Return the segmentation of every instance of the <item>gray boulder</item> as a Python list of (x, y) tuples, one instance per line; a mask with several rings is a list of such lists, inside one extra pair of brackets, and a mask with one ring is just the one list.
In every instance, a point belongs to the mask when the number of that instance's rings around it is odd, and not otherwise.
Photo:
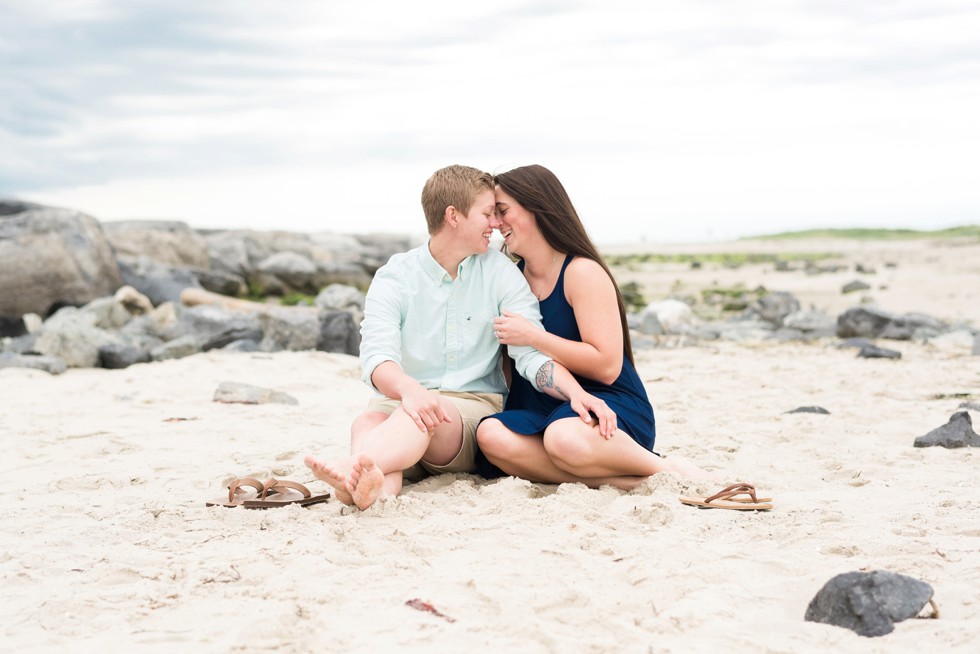
[(945, 327), (942, 322), (930, 316), (918, 313), (896, 314), (882, 310), (876, 307), (855, 307), (845, 311), (837, 318), (837, 336), (843, 338), (855, 337), (876, 338), (888, 338), (896, 340), (910, 340), (917, 329), (928, 328), (941, 331)]
[(150, 300), (154, 306), (169, 302), (179, 302), (181, 292), (186, 288), (202, 288), (196, 276), (185, 268), (173, 267), (157, 262), (147, 256), (141, 256), (135, 259), (120, 257), (118, 263), (124, 283), (131, 286)]
[(769, 323), (774, 327), (780, 327), (784, 325), (784, 319), (800, 310), (800, 303), (792, 294), (784, 291), (775, 291), (764, 295), (749, 305), (744, 318), (757, 318)]
[(125, 344), (111, 344), (102, 346), (98, 348), (99, 361), (101, 367), (108, 369), (123, 369), (128, 367), (137, 363), (146, 363), (152, 360), (149, 350)]
[(79, 212), (14, 201), (0, 201), (0, 316), (15, 318), (27, 313), (47, 315), (61, 306), (80, 306), (96, 298), (112, 294), (122, 283), (120, 274), (112, 248), (99, 222), (94, 218)]
[(217, 348), (222, 348), (232, 342), (243, 339), (257, 341), (263, 337), (259, 317), (255, 313), (229, 310), (213, 305), (200, 305), (187, 308), (174, 306), (177, 310), (177, 318), (158, 332), (161, 337), (167, 341), (189, 336), (195, 339), (201, 351), (206, 351)]
[(882, 636), (893, 631), (895, 623), (917, 616), (933, 596), (933, 589), (929, 584), (907, 576), (885, 571), (876, 570), (869, 573), (853, 572), (838, 575), (829, 580), (808, 605), (805, 615), (805, 621), (824, 623), (846, 628), (866, 637)]
[(221, 383), (214, 393), (213, 401), (225, 403), (259, 404), (272, 403), (278, 403), (290, 405), (299, 405), (298, 400), (291, 395), (270, 389), (241, 383), (225, 381)]
[(960, 411), (953, 414), (946, 424), (929, 432), (922, 436), (915, 438), (914, 447), (923, 447), (940, 446), (948, 448), (980, 447), (980, 436), (972, 429), (972, 420), (968, 411)]
[(23, 354), (19, 354), (11, 352), (4, 352), (0, 354), (0, 369), (5, 368), (28, 368), (42, 370), (50, 374), (55, 375), (62, 374), (67, 368), (66, 362), (57, 357), (40, 355)]
[(867, 290), (871, 288), (871, 286), (865, 282), (860, 280), (855, 280), (843, 285), (841, 293), (846, 294), (863, 290)]
[(355, 356), (359, 354), (360, 334), (351, 314), (345, 311), (332, 311), (326, 310), (319, 313), (319, 333), (316, 343), (316, 349), (322, 351), (349, 354)]
[(312, 310), (302, 310), (283, 308), (265, 313), (260, 318), (263, 336), (261, 343), (261, 350), (269, 352), (287, 350), (299, 351), (316, 349), (320, 334), (320, 325), (316, 312)]
[(206, 269), (210, 267), (210, 260), (207, 243), (203, 237), (185, 223), (177, 221), (112, 221), (103, 223), (103, 228), (118, 256), (134, 259), (141, 257), (145, 257), (162, 264), (175, 267), (195, 267)]
[(196, 354), (202, 351), (200, 346), (196, 337), (192, 335), (186, 335), (166, 342), (154, 348), (150, 352), (150, 356), (153, 361), (161, 361), (182, 358)]
[(858, 358), (872, 358), (900, 359), (902, 355), (901, 352), (895, 350), (884, 348), (871, 344), (866, 344), (861, 347), (857, 355)]

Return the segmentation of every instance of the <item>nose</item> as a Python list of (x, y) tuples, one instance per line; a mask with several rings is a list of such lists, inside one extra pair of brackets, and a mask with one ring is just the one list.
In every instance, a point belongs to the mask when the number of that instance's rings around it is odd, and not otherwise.
[(491, 215), (489, 223), (489, 226), (494, 229), (499, 229), (502, 224), (502, 220), (501, 220), (498, 212), (494, 211)]

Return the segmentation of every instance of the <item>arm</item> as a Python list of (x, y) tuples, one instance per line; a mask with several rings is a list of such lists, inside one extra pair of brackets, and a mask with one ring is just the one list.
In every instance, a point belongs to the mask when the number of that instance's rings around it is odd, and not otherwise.
[(622, 371), (624, 345), (616, 292), (612, 280), (596, 262), (582, 258), (577, 258), (567, 267), (565, 279), (566, 296), (575, 314), (582, 340), (578, 342), (565, 339), (536, 327), (516, 313), (506, 311), (494, 321), (494, 328), (499, 334), (500, 342), (509, 345), (526, 345), (534, 348), (566, 367), (570, 371), (605, 384), (612, 384)]
[(591, 423), (593, 419), (589, 412), (594, 413), (598, 421), (600, 435), (607, 440), (613, 436), (617, 428), (617, 419), (615, 413), (600, 399), (584, 391), (569, 371), (559, 364), (549, 360), (538, 371), (535, 381), (537, 388), (542, 392), (557, 399), (569, 401), (573, 410), (587, 423)]
[(360, 353), (362, 368), (362, 380), (387, 397), (401, 401), (403, 410), (413, 419), (420, 430), (425, 431), (432, 429), (442, 422), (451, 420), (442, 408), (437, 394), (430, 392), (401, 368), (401, 329), (406, 293), (399, 286), (397, 276), (383, 267), (376, 274), (366, 296), (364, 317), (361, 327), (362, 339)]
[(371, 383), (388, 398), (400, 400), (402, 408), (415, 422), (421, 431), (430, 431), (443, 422), (452, 422), (451, 418), (441, 405), (438, 394), (423, 387), (418, 381), (406, 374), (398, 364), (390, 360), (378, 364), (371, 375)]

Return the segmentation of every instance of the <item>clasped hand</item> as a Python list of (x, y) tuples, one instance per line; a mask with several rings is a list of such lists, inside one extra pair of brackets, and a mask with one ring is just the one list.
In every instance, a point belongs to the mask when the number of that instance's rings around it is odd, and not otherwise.
[(519, 314), (504, 310), (501, 316), (494, 318), (493, 323), (494, 334), (501, 343), (507, 345), (526, 346), (531, 344), (532, 335), (541, 330), (533, 325), (526, 318)]

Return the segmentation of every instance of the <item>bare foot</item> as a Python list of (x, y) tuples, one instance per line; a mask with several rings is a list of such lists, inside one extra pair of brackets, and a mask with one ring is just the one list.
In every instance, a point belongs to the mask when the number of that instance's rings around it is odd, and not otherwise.
[(665, 471), (673, 474), (682, 479), (691, 480), (713, 481), (720, 482), (724, 478), (716, 473), (709, 472), (701, 468), (691, 461), (683, 457), (672, 454), (664, 459)]
[(354, 505), (354, 500), (346, 485), (347, 477), (340, 468), (316, 458), (311, 455), (307, 455), (303, 461), (311, 470), (317, 478), (327, 483), (335, 489), (334, 495), (338, 500), (347, 505)]
[(384, 474), (369, 455), (361, 454), (354, 465), (348, 482), (347, 489), (356, 505), (362, 510), (366, 509), (385, 496), (384, 489)]

